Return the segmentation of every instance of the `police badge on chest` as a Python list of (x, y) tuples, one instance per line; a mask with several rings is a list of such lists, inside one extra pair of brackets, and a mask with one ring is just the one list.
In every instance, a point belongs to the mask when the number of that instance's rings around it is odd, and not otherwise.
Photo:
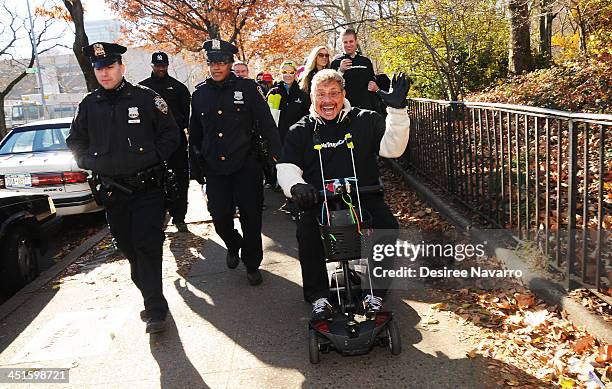
[(128, 110), (128, 123), (131, 124), (136, 124), (140, 123), (140, 121), (138, 107), (129, 107)]
[(244, 104), (243, 95), (242, 91), (234, 91), (234, 104), (240, 104), (240, 105)]

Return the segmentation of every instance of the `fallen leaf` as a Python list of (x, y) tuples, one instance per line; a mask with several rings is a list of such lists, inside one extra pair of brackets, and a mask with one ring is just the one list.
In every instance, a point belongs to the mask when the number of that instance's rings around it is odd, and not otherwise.
[(477, 351), (479, 350), (475, 349), (473, 349), (465, 354), (467, 355), (467, 356), (472, 359), (476, 357), (477, 355)]
[(558, 383), (560, 386), (560, 387), (565, 389), (570, 388), (574, 388), (576, 384), (576, 383), (573, 379), (562, 376), (560, 376), (559, 379)]
[(600, 346), (598, 349), (598, 353), (596, 358), (596, 362), (601, 363), (612, 361), (612, 345), (603, 345), (605, 346)]
[(432, 307), (433, 309), (442, 310), (447, 308), (447, 304), (442, 302), (438, 302), (440, 303), (433, 304)]
[(585, 351), (590, 348), (594, 345), (595, 340), (591, 335), (587, 335), (578, 340), (573, 346), (574, 350), (577, 354), (581, 354)]
[(522, 294), (518, 293), (514, 296), (518, 304), (519, 308), (527, 308), (534, 305), (535, 303), (535, 296), (531, 294)]
[(535, 328), (541, 325), (545, 322), (548, 317), (549, 312), (546, 310), (541, 310), (543, 311), (531, 312), (527, 312), (525, 315), (525, 319), (524, 317), (523, 322), (531, 327)]

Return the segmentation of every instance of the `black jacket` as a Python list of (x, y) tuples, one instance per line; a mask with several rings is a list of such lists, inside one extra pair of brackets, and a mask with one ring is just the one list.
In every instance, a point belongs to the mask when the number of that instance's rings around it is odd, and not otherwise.
[(268, 141), (271, 154), (275, 159), (280, 153), (280, 142), (276, 125), (260, 88), (253, 80), (240, 78), (231, 73), (223, 82), (216, 82), (210, 77), (197, 86), (192, 98), (190, 126), (189, 125), (191, 150), (200, 155), (203, 163), (203, 175), (225, 175), (233, 173), (242, 168), (248, 156), (253, 154), (253, 140), (254, 132), (259, 133)]
[(293, 82), (288, 92), (283, 81), (281, 81), (268, 92), (268, 96), (276, 94), (281, 94), (281, 100), (279, 108), (280, 112), (278, 127), (281, 143), (283, 143), (290, 126), (296, 123), (299, 119), (308, 114), (310, 105), (310, 99), (307, 93), (301, 90), (297, 82)]
[(160, 78), (152, 73), (150, 77), (138, 83), (156, 91), (167, 103), (180, 129), (188, 128), (189, 122), (190, 101), (191, 97), (188, 89), (185, 85), (174, 78), (168, 75), (166, 77)]
[(378, 99), (375, 93), (369, 92), (367, 88), (369, 81), (375, 81), (375, 76), (372, 63), (368, 58), (356, 52), (355, 58), (351, 58), (346, 54), (339, 55), (330, 63), (330, 68), (338, 70), (343, 59), (348, 58), (352, 59), (352, 67), (345, 71), (343, 75), (345, 81), (346, 97), (353, 107), (357, 107), (370, 110), (379, 111)]
[(376, 112), (353, 107), (339, 124), (335, 121), (318, 123), (310, 116), (306, 116), (291, 127), (286, 137), (279, 163), (288, 163), (298, 166), (303, 172), (302, 176), (305, 181), (313, 185), (318, 189), (322, 189), (321, 172), (318, 153), (314, 148), (315, 142), (323, 144), (321, 152), (325, 179), (353, 177), (353, 172), (350, 151), (346, 145), (345, 134), (350, 133), (353, 139), (354, 147), (356, 172), (359, 179), (359, 185), (377, 185), (379, 181), (379, 172), (377, 164), (377, 157), (379, 153), (380, 143), (385, 132), (385, 120)]
[(124, 80), (117, 89), (117, 98), (111, 101), (101, 88), (89, 93), (80, 103), (67, 138), (67, 144), (72, 151), (79, 167), (107, 176), (131, 175), (168, 159), (179, 144), (178, 127), (164, 100), (152, 90), (143, 86), (134, 85)]

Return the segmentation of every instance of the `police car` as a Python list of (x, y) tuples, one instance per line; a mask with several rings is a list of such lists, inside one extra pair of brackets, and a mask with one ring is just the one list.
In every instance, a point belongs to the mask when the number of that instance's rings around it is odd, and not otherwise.
[(33, 122), (13, 129), (0, 143), (0, 192), (5, 192), (27, 194), (46, 194), (53, 199), (58, 216), (64, 216), (98, 211), (103, 209), (95, 203), (87, 179), (89, 172), (78, 168), (74, 158), (66, 143), (72, 118), (62, 118)]

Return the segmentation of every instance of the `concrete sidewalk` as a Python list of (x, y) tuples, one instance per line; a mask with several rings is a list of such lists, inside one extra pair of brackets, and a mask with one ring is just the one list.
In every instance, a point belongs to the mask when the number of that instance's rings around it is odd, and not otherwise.
[[(210, 223), (191, 221), (188, 233), (179, 233), (171, 226), (167, 228), (164, 255), (164, 291), (170, 307), (169, 328), (164, 334), (150, 335), (144, 333), (145, 325), (139, 318), (142, 300), (137, 288), (130, 282), (128, 261), (121, 258), (85, 268), (78, 274), (65, 278), (59, 288), (48, 285), (0, 323), (0, 367), (70, 367), (70, 384), (29, 384), (35, 388), (312, 388), (406, 387), (411, 388), (476, 388), (497, 387), (488, 375), (486, 365), (482, 358), (470, 359), (465, 355), (477, 345), (457, 335), (462, 332), (460, 325), (445, 313), (431, 310), (430, 305), (437, 302), (428, 290), (393, 291), (386, 303), (399, 320), (403, 346), (403, 354), (393, 357), (387, 349), (376, 348), (367, 356), (343, 357), (335, 353), (323, 354), (319, 365), (311, 365), (308, 360), (307, 329), (310, 306), (303, 301), (294, 224), (288, 216), (278, 210), (283, 200), (280, 194), (266, 190), (267, 209), (264, 213), (263, 229), (265, 258), (262, 266), (264, 283), (257, 287), (249, 287), (243, 265), (233, 271), (225, 267), (225, 248)], [(190, 209), (205, 213), (205, 203), (198, 190), (190, 190)], [(439, 321), (434, 330), (419, 322), (426, 314), (429, 320)], [(0, 384), (0, 388), (24, 388), (27, 384)]]

